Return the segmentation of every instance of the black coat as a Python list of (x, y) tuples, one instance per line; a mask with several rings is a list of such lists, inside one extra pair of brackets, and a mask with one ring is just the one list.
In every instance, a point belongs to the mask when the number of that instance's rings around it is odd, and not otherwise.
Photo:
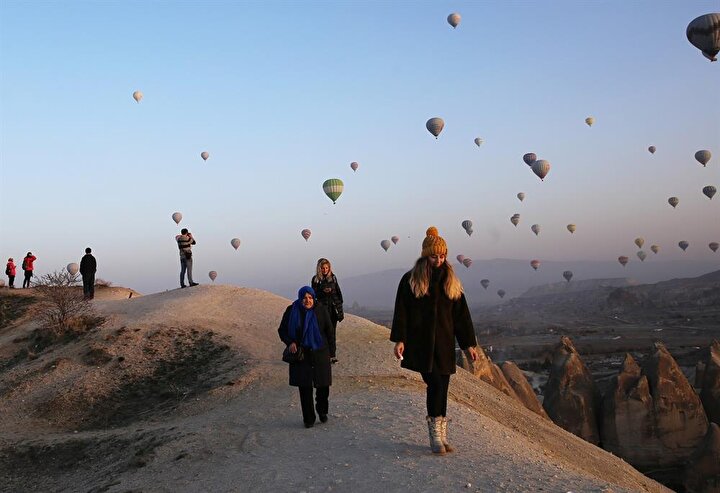
[[(305, 358), (302, 362), (289, 364), (289, 385), (301, 387), (313, 386), (322, 387), (330, 386), (332, 382), (332, 375), (330, 358), (335, 356), (336, 347), (335, 332), (326, 308), (321, 304), (316, 304), (313, 308), (317, 319), (324, 345), (321, 349), (313, 351), (308, 348), (303, 347)], [(299, 346), (302, 339), (304, 318), (301, 321), (301, 327), (296, 333), (296, 341), (290, 338), (288, 328), (292, 304), (284, 312), (278, 331), (281, 340), (288, 345), (295, 341)]]
[(390, 340), (394, 342), (403, 342), (405, 346), (401, 367), (419, 372), (428, 373), (436, 369), (442, 375), (454, 374), (456, 365), (455, 348), (455, 338), (461, 348), (465, 349), (478, 345), (464, 293), (458, 300), (451, 300), (445, 293), (443, 287), (445, 269), (431, 281), (428, 294), (418, 299), (413, 295), (410, 285), (410, 272), (405, 274), (399, 284), (396, 298)]
[(88, 253), (83, 256), (81, 260), (79, 271), (82, 276), (87, 276), (96, 273), (97, 269), (97, 265), (95, 257), (91, 254)]
[(343, 297), (335, 275), (331, 274), (330, 278), (320, 279), (317, 275), (312, 278), (311, 283), (312, 287), (316, 294), (317, 301), (325, 305), (330, 315), (332, 321), (336, 326), (338, 319), (338, 311), (343, 314)]

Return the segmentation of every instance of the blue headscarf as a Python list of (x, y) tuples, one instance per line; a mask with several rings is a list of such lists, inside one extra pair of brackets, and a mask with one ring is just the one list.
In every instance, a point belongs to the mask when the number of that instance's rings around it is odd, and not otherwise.
[[(315, 314), (314, 309), (306, 309), (301, 302), (306, 294), (310, 293), (315, 300), (316, 295), (311, 286), (303, 286), (298, 292), (298, 299), (293, 302), (289, 320), (288, 332), (291, 339), (295, 340), (297, 331), (300, 327), (302, 317), (300, 313), (305, 312), (303, 331), (303, 338), (300, 345), (316, 350), (324, 346), (318, 322)], [(318, 300), (315, 301), (314, 307)]]

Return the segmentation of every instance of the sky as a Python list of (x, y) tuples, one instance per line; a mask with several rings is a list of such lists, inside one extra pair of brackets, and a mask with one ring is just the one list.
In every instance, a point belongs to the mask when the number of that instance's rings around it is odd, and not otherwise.
[[(79, 260), (88, 245), (98, 260), (98, 277), (146, 293), (178, 288), (179, 256), (174, 238), (184, 226), (195, 235), (194, 278), (205, 284), (210, 269), (219, 272), (216, 282), (269, 289), (279, 285), (309, 283), (318, 257), (329, 257), (337, 274), (345, 277), (413, 265), (427, 227), (433, 224), (447, 241), (451, 258), (460, 253), (475, 259), (608, 260), (625, 254), (635, 260), (635, 237), (662, 246), (654, 261), (720, 262), (707, 245), (720, 239), (720, 195), (710, 201), (700, 192), (705, 185), (720, 185), (720, 62), (711, 63), (685, 38), (686, 25), (697, 16), (719, 10), (716, 1), (271, 2), (191, 1), (135, 2), (4, 2), (0, 3), (0, 256), (20, 261), (28, 250), (37, 256), (36, 273), (52, 272)], [(542, 183), (521, 160), (527, 151), (551, 162), (551, 171)], [(346, 187), (335, 205), (323, 194), (322, 183), (328, 178), (342, 178)], [(443, 117), (446, 126), (437, 140), (424, 127), (429, 117)], [(693, 159), (700, 148), (715, 155), (706, 168)], [(395, 235), (401, 239), (385, 253), (379, 242)], [(445, 20), (452, 11), (463, 17), (455, 30)], [(471, 237), (459, 224), (467, 218), (474, 223)], [(515, 212), (522, 216), (517, 229), (508, 220)], [(681, 199), (675, 210), (666, 203), (670, 195)], [(170, 217), (176, 210), (184, 215), (179, 226)], [(299, 235), (304, 227), (313, 231), (308, 242)], [(685, 253), (676, 245), (681, 239), (691, 244)], [(139, 104), (131, 96), (136, 89), (145, 95)], [(543, 228), (537, 237), (529, 229), (535, 222)], [(236, 251), (229, 243), (235, 236), (243, 242)], [(568, 222), (578, 225), (573, 236), (565, 229)], [(591, 128), (583, 121), (590, 115), (596, 119)]]

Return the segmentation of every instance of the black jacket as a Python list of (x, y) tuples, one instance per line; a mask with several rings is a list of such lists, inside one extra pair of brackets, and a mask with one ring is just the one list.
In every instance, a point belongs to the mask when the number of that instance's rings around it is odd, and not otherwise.
[(342, 313), (343, 309), (343, 297), (336, 276), (332, 273), (329, 279), (320, 279), (317, 275), (312, 278), (311, 283), (312, 287), (316, 294), (316, 299), (327, 307), (328, 311), (333, 322), (336, 323), (338, 312)]
[(405, 346), (401, 367), (426, 374), (436, 368), (439, 373), (445, 375), (454, 374), (456, 365), (455, 350), (455, 338), (461, 348), (465, 349), (478, 345), (464, 293), (458, 300), (451, 300), (445, 293), (443, 287), (445, 273), (444, 269), (431, 280), (428, 294), (418, 299), (412, 293), (409, 282), (411, 273), (407, 272), (400, 281), (397, 291), (390, 340), (394, 342), (403, 342)]
[(80, 267), (80, 274), (84, 276), (90, 275), (96, 273), (97, 267), (96, 259), (92, 254), (88, 253), (83, 256), (81, 260)]

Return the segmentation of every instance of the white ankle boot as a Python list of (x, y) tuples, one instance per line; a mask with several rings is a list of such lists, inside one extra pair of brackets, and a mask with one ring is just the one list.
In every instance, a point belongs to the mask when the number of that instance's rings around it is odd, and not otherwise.
[(448, 443), (447, 436), (447, 429), (449, 421), (447, 417), (441, 417), (441, 422), (440, 426), (441, 434), (441, 440), (445, 448), (446, 452), (453, 452), (454, 448)]
[(442, 455), (447, 452), (442, 440), (441, 429), (443, 419), (441, 416), (437, 417), (433, 417), (427, 416), (426, 418), (428, 425), (428, 429), (431, 449), (433, 453)]

